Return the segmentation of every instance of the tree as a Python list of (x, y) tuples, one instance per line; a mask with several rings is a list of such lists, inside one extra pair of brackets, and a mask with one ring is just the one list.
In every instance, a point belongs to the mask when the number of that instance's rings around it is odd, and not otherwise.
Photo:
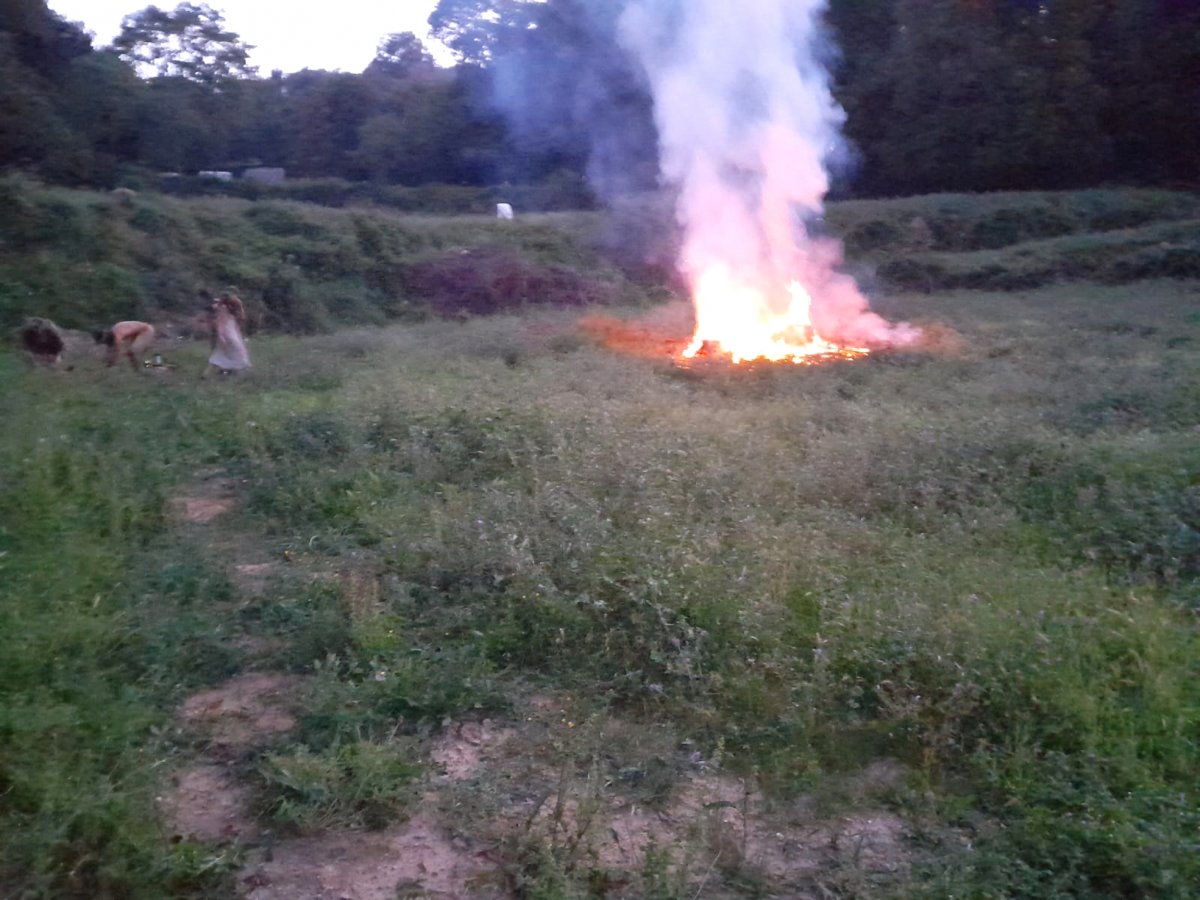
[(64, 75), (72, 60), (91, 51), (91, 38), (78, 24), (70, 22), (48, 9), (45, 0), (3, 0), (0, 4), (0, 33), (8, 33), (11, 41), (10, 51), (20, 63), (30, 68), (43, 77), (55, 80)]
[(222, 92), (222, 98), (228, 102), (226, 117), (229, 133), (228, 153), (232, 159), (252, 164), (282, 167), (286, 163), (291, 136), (287, 127), (287, 89), (282, 71), (275, 70), (270, 78), (264, 79), (241, 80), (229, 83)]
[(45, 178), (71, 183), (85, 182), (90, 175), (91, 159), (87, 143), (62, 115), (60, 108), (63, 92), (73, 61), (91, 54), (91, 39), (78, 26), (66, 21), (48, 9), (44, 0), (2, 0), (0, 7), (0, 167), (15, 166), (38, 171)]
[(880, 138), (869, 148), (868, 163), (892, 191), (989, 190), (1020, 187), (1018, 173), (1027, 169), (1026, 150), (1019, 139), (1020, 107), (1013, 60), (1005, 46), (1004, 35), (988, 3), (978, 0), (967, 7), (957, 0), (896, 0), (896, 35), (878, 74), (890, 84), (890, 104)]
[(156, 78), (149, 81), (139, 107), (139, 156), (142, 162), (161, 171), (192, 172), (217, 167), (217, 161), (225, 157), (224, 135), (215, 127), (211, 107), (220, 100), (206, 85), (180, 78)]
[(287, 77), (286, 83), (289, 94), (288, 125), (291, 147), (287, 168), (299, 175), (309, 177), (349, 176), (353, 154), (357, 150), (360, 128), (375, 111), (376, 103), (373, 92), (361, 76), (342, 73), (304, 70)]
[(411, 32), (389, 34), (379, 42), (375, 57), (364, 72), (365, 75), (384, 75), (402, 78), (422, 70), (429, 70), (435, 67), (435, 60), (422, 41)]
[(151, 73), (163, 77), (178, 77), (211, 86), (232, 78), (252, 76), (256, 70), (248, 64), (248, 54), (252, 47), (243, 43), (237, 34), (225, 29), (223, 15), (206, 4), (195, 4), (183, 2), (170, 12), (151, 6), (124, 19), (120, 33), (113, 43), (114, 50), (142, 74)]
[(1108, 86), (1109, 97), (1103, 112), (1104, 130), (1112, 136), (1118, 171), (1138, 179), (1159, 182), (1177, 179), (1194, 184), (1197, 179), (1196, 148), (1200, 142), (1200, 7), (1190, 0), (1104, 0), (1087, 34), (1093, 56), (1096, 81)]
[(498, 174), (508, 181), (536, 181), (564, 168), (581, 174), (586, 169), (604, 194), (654, 186), (657, 174), (656, 136), (652, 115), (652, 104), (634, 62), (616, 39), (621, 3), (573, 0), (441, 0), (429, 20), (435, 34), (465, 64), (459, 69), (482, 68), (490, 75), (494, 103), (506, 113), (511, 138), (506, 168)]
[(90, 174), (86, 181), (111, 188), (115, 183), (118, 165), (137, 161), (139, 149), (137, 110), (146, 87), (127, 66), (112, 53), (98, 52), (81, 56), (74, 61), (66, 82), (61, 104), (64, 120), (70, 123), (90, 148), (92, 157)]
[(494, 57), (497, 47), (506, 35), (528, 30), (535, 20), (541, 3), (528, 0), (440, 0), (428, 21), (433, 35), (450, 49), (461, 64), (472, 65), (485, 65)]
[(1094, 78), (1094, 62), (1086, 32), (1097, 20), (1097, 6), (1094, 0), (1059, 0), (1051, 4), (1035, 4), (1021, 13), (1019, 7), (1010, 7), (1008, 27), (1019, 109), (1017, 138), (1024, 149), (1026, 169), (1017, 176), (1017, 186), (1059, 188), (1091, 184), (1111, 173), (1112, 147), (1100, 121), (1108, 96)]
[(41, 168), (55, 147), (70, 139), (71, 133), (55, 110), (49, 84), (30, 69), (22, 65), (10, 34), (0, 32), (0, 82), (5, 86), (0, 92), (0, 169), (12, 166), (24, 168)]

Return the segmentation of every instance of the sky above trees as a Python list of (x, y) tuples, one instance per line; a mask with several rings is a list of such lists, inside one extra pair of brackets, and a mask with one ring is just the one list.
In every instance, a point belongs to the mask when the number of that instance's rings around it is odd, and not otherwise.
[[(439, 62), (450, 63), (449, 55), (429, 39), (427, 20), (437, 0), (405, 0), (383, 4), (377, 0), (341, 0), (332, 7), (302, 0), (210, 0), (210, 6), (223, 13), (226, 27), (254, 47), (249, 62), (265, 76), (277, 68), (289, 73), (305, 68), (361, 72), (373, 59), (379, 40), (389, 34), (410, 31), (425, 40)], [(95, 34), (96, 46), (108, 45), (119, 32), (122, 18), (152, 5), (149, 0), (50, 0), (48, 7), (69, 20), (79, 22)], [(175, 7), (175, 0), (159, 0), (155, 5), (167, 10)], [(330, 19), (330, 9), (336, 10), (336, 20)]]

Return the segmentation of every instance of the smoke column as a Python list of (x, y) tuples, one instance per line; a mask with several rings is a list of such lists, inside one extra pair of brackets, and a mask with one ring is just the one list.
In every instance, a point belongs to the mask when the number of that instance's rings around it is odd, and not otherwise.
[(677, 214), (685, 235), (679, 265), (694, 291), (701, 277), (717, 268), (732, 274), (734, 282), (755, 290), (776, 313), (788, 307), (787, 283), (799, 280), (811, 296), (811, 323), (823, 337), (853, 346), (880, 347), (911, 343), (919, 334), (911, 325), (892, 325), (868, 310), (868, 301), (851, 277), (835, 270), (841, 261), (841, 244), (828, 238), (809, 236), (802, 222), (818, 219), (829, 184), (824, 162), (837, 147), (844, 114), (832, 97), (826, 72), (820, 61), (822, 0), (632, 0), (619, 21), (620, 40), (642, 64), (653, 95), (663, 179), (679, 188)]

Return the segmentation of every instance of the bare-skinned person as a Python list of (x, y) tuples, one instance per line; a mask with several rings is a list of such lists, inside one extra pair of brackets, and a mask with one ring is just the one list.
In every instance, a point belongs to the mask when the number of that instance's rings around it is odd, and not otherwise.
[(106, 365), (110, 367), (114, 365), (123, 357), (128, 359), (132, 368), (136, 371), (140, 368), (138, 358), (155, 340), (155, 328), (147, 322), (129, 320), (118, 322), (109, 329), (92, 333), (94, 338), (99, 343), (105, 344), (108, 348), (106, 355)]

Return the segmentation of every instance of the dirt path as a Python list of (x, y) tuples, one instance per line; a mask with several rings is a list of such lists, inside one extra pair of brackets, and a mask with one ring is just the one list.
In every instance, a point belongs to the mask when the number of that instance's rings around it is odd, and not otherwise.
[[(755, 786), (700, 761), (688, 746), (664, 750), (675, 773), (670, 789), (652, 805), (611, 779), (598, 779), (579, 766), (578, 749), (563, 751), (564, 728), (573, 729), (563, 699), (539, 694), (519, 700), (508, 718), (448, 721), (422, 745), (428, 771), (407, 818), (375, 832), (343, 829), (283, 838), (254, 816), (259, 787), (255, 770), (263, 753), (285, 744), (295, 727), (307, 677), (256, 668), (275, 648), (267, 638), (235, 634), (231, 638), (248, 658), (247, 670), (219, 685), (187, 696), (177, 710), (177, 724), (196, 752), (170, 775), (159, 800), (164, 823), (178, 838), (236, 848), (245, 862), (237, 877), (240, 895), (250, 900), (390, 900), (397, 897), (513, 898), (529, 875), (532, 855), (548, 852), (565, 867), (607, 872), (609, 896), (638, 897), (649, 855), (665, 849), (671, 857), (662, 874), (697, 896), (734, 896), (715, 887), (726, 874), (755, 885), (756, 896), (824, 897), (872, 880), (903, 881), (911, 863), (907, 823), (883, 808), (881, 798), (905, 777), (899, 765), (883, 762), (863, 772), (854, 814), (822, 815), (803, 801), (781, 808), (767, 804)], [(264, 594), (279, 570), (262, 537), (237, 523), (243, 485), (219, 470), (206, 471), (172, 503), (175, 525), (224, 561), (237, 594), (233, 609)], [(368, 615), (379, 602), (378, 583), (360, 573), (312, 573), (313, 578), (337, 578), (349, 616)], [(594, 735), (596, 747), (628, 739), (638, 725), (611, 720)]]

